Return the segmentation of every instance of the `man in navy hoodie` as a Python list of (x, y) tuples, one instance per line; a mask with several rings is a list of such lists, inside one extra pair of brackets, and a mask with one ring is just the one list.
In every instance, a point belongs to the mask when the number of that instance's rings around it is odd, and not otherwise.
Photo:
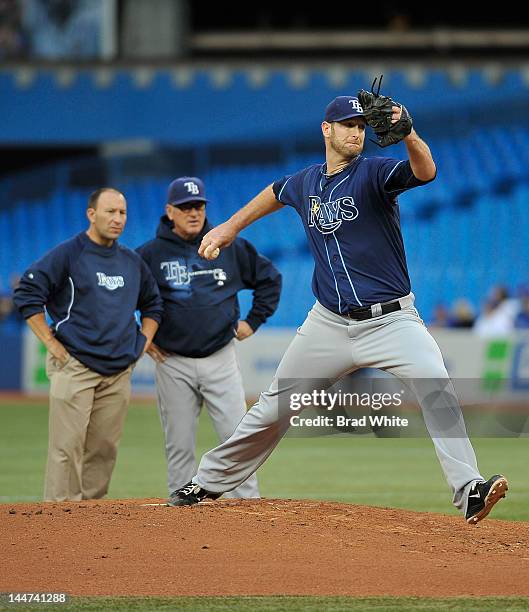
[[(258, 253), (248, 241), (239, 237), (214, 261), (206, 261), (197, 254), (202, 237), (212, 228), (206, 220), (206, 201), (204, 183), (197, 177), (180, 177), (169, 185), (165, 214), (161, 219), (155, 238), (137, 249), (156, 278), (164, 304), (164, 319), (147, 353), (156, 361), (156, 378), (158, 406), (164, 431), (168, 469), (168, 485), (170, 494), (189, 481), (195, 470), (195, 440), (198, 418), (204, 400), (220, 441), (226, 440), (233, 432), (246, 410), (245, 396), (235, 350), (235, 340), (243, 340), (253, 334), (277, 308), (281, 288), (281, 275), (269, 260)], [(227, 497), (259, 497), (256, 477), (252, 475)], [(242, 289), (253, 289), (253, 305), (245, 319), (241, 319), (237, 294)]]
[[(136, 253), (116, 243), (126, 224), (126, 200), (120, 192), (111, 188), (102, 188), (93, 193), (88, 202), (87, 215), (90, 224), (88, 229), (51, 250), (25, 272), (14, 294), (14, 301), (32, 330), (47, 348), (47, 371), (50, 383), (49, 444), (44, 498), (48, 501), (57, 501), (101, 498), (107, 493), (117, 454), (117, 450), (130, 397), (130, 379), (133, 365), (150, 346), (161, 319), (163, 308), (157, 285), (149, 269)], [(142, 318), (141, 331), (135, 319), (135, 310), (140, 310)], [(52, 320), (51, 328), (46, 322), (44, 308)]]

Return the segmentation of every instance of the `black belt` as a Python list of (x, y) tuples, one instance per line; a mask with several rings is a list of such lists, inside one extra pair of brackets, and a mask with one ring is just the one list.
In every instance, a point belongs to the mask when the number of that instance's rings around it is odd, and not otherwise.
[(365, 320), (401, 310), (403, 308), (398, 300), (390, 302), (354, 309), (342, 314), (343, 316), (353, 320)]

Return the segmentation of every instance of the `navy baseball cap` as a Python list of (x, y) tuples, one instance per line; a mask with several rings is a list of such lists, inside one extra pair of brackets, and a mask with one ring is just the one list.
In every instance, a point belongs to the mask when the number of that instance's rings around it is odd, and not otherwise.
[(329, 123), (343, 121), (352, 117), (363, 116), (363, 109), (357, 97), (351, 96), (338, 96), (331, 102), (329, 104), (326, 108), (324, 120)]
[(204, 184), (201, 179), (194, 177), (181, 177), (176, 179), (169, 185), (167, 197), (167, 202), (175, 206), (193, 201), (207, 202), (205, 195), (205, 189)]

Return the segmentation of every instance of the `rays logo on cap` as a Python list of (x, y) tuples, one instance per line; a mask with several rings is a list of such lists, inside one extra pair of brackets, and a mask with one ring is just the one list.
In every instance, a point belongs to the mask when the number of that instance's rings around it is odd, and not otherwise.
[(356, 98), (352, 98), (347, 101), (352, 105), (352, 108), (356, 111), (360, 113), (362, 113), (364, 112), (362, 107), (358, 99)]
[(189, 181), (184, 183), (185, 186), (189, 192), (190, 193), (196, 195), (200, 193), (199, 189), (196, 183), (192, 182), (193, 181)]
[(192, 201), (207, 202), (205, 195), (205, 187), (203, 181), (196, 177), (190, 177), (186, 176), (177, 178), (169, 185), (167, 197), (167, 203), (175, 206)]
[(364, 110), (357, 97), (353, 96), (338, 96), (326, 107), (324, 120), (330, 123), (335, 122), (343, 121), (347, 119), (359, 116), (363, 116)]

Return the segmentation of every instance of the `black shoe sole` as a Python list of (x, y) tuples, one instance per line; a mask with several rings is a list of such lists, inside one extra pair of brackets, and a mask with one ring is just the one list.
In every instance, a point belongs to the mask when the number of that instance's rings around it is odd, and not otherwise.
[(502, 477), (497, 479), (492, 486), (485, 500), (484, 508), (478, 513), (467, 519), (467, 523), (472, 525), (476, 524), (487, 516), (497, 502), (504, 498), (509, 487), (506, 477)]

